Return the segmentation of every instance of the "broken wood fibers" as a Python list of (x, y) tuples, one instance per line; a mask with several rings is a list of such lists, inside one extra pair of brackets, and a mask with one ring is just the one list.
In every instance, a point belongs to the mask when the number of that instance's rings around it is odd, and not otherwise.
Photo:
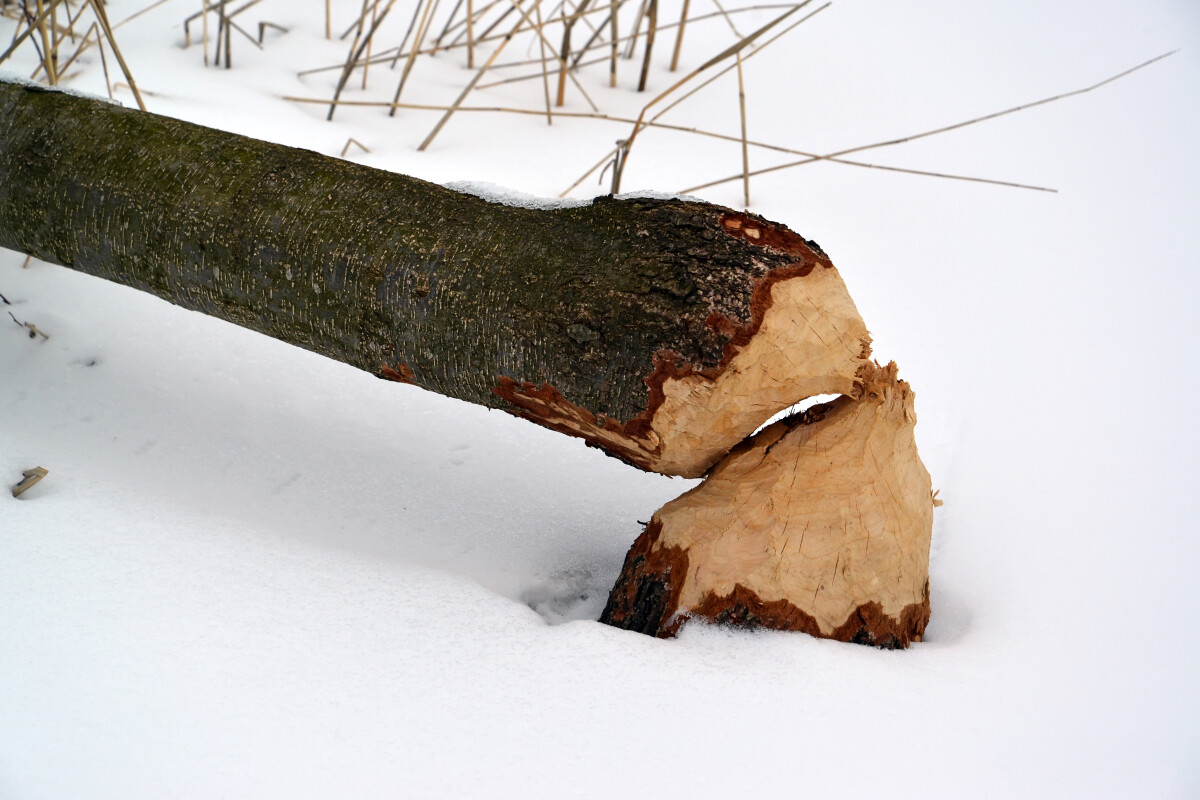
[(893, 364), (864, 368), (857, 397), (843, 397), (774, 424), (738, 446), (696, 488), (659, 509), (631, 549), (601, 620), (609, 624), (661, 637), (673, 635), (688, 617), (755, 627), (805, 631), (815, 636), (893, 648), (919, 641), (929, 620), (928, 559), (934, 505), (930, 478), (918, 456), (913, 435), (916, 420), (912, 392)]

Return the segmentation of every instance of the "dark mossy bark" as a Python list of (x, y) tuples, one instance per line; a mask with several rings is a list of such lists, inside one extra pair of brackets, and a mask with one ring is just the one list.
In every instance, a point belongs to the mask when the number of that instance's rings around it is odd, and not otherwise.
[(494, 391), (500, 378), (554, 386), (566, 399), (598, 416), (626, 422), (648, 409), (647, 379), (665, 356), (681, 368), (710, 369), (719, 365), (732, 328), (748, 323), (754, 283), (773, 269), (795, 263), (795, 257), (732, 234), (720, 222), (730, 209), (679, 200), (602, 198), (582, 207), (536, 210), (499, 204), (412, 178), (64, 93), (0, 81), (0, 245), (154, 294), (178, 305), (233, 322), (377, 374), (485, 406), (508, 407)]

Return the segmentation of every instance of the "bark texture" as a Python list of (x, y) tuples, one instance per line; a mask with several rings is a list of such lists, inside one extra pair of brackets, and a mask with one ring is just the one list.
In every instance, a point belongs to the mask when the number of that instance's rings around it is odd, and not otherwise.
[(929, 618), (928, 563), (934, 501), (929, 476), (917, 454), (913, 433), (916, 420), (912, 392), (894, 366), (866, 368), (859, 397), (843, 397), (777, 423), (735, 448), (698, 487), (660, 509), (631, 549), (601, 621), (655, 636), (671, 636), (688, 617), (744, 626), (803, 631), (816, 636), (896, 648), (921, 638)]
[(0, 245), (154, 294), (178, 305), (242, 325), (385, 377), (516, 414), (583, 439), (642, 469), (698, 477), (775, 412), (815, 393), (851, 393), (869, 353), (869, 335), (837, 271), (820, 247), (778, 224), (709, 204), (679, 200), (601, 198), (587, 206), (539, 210), (502, 205), (401, 175), (28, 85), (0, 82)]

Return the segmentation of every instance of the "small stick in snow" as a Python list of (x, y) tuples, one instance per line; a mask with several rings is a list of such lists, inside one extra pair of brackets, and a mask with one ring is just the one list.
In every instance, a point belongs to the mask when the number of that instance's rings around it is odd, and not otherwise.
[(22, 322), (15, 317), (10, 310), (9, 315), (13, 320), (18, 325), (29, 330), (29, 338), (33, 339), (40, 335), (44, 339), (48, 340), (50, 337), (31, 322)]
[(23, 472), (23, 479), (11, 489), (14, 498), (20, 497), (22, 494), (40, 481), (48, 474), (48, 470), (39, 466)]
[[(549, 84), (549, 79), (547, 66), (546, 43), (544, 38), (539, 37), (539, 46), (542, 58), (541, 65), (541, 70), (543, 81), (547, 123), (549, 125), (553, 125)], [(539, 29), (543, 26), (543, 22), (540, 10), (540, 2), (535, 7), (537, 25)]]
[(360, 142), (352, 137), (349, 137), (339, 156), (344, 159), (352, 144), (358, 147), (364, 152), (369, 153), (369, 148), (368, 148)]
[(649, 0), (647, 16), (648, 16), (648, 24), (644, 57), (638, 85), (638, 92), (645, 90), (654, 42), (657, 29), (657, 0)]
[(677, 70), (689, 7), (689, 0), (684, 0), (674, 49), (670, 67), (670, 71), (673, 72)]
[(736, 57), (739, 105), (742, 137), (741, 141), (743, 176), (744, 204), (747, 209), (750, 205), (750, 196), (749, 169), (745, 93), (741, 53), (739, 52)]

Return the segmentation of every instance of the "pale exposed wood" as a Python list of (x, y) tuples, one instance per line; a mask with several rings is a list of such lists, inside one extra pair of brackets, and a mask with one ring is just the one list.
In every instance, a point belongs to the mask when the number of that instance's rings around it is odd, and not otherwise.
[(13, 487), (11, 491), (13, 497), (18, 498), (25, 492), (42, 480), (48, 474), (48, 470), (39, 466), (23, 472), (23, 480)]
[[(658, 510), (632, 552), (605, 612), (605, 621), (659, 635), (670, 634), (689, 616), (766, 627), (804, 630), (819, 636), (901, 648), (923, 634), (928, 617), (928, 557), (935, 501), (929, 476), (918, 455), (913, 434), (916, 419), (911, 388), (898, 378), (894, 364), (864, 368), (856, 397), (847, 396), (770, 426), (732, 451), (698, 487)], [(637, 609), (636, 598), (670, 598), (657, 609)], [(661, 590), (646, 591), (657, 582)]]
[(849, 393), (871, 347), (868, 332), (836, 268), (830, 267), (774, 284), (771, 291), (773, 301), (757, 333), (714, 380), (695, 374), (664, 382), (665, 401), (652, 420), (648, 440), (662, 444), (657, 463), (659, 471), (696, 476), (687, 464), (708, 463), (740, 442), (776, 412), (768, 410), (786, 408), (814, 395)]

